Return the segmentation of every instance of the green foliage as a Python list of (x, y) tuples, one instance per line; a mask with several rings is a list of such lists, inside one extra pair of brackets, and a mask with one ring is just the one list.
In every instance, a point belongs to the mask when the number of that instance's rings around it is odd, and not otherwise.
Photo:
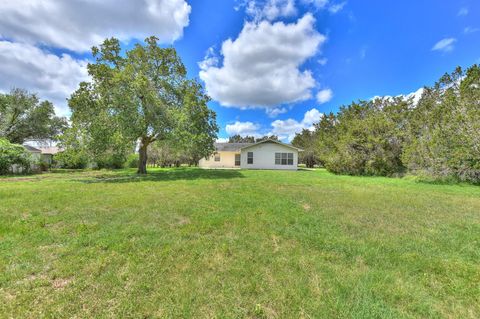
[(130, 168), (134, 168), (138, 167), (138, 160), (139, 162), (138, 154), (132, 153), (127, 156), (127, 161), (126, 159), (125, 167)]
[(303, 151), (299, 153), (299, 163), (304, 164), (309, 168), (313, 168), (314, 166), (319, 164), (320, 162), (317, 155), (316, 156), (315, 142), (317, 138), (316, 133), (306, 129), (303, 129), (301, 133), (297, 134), (292, 141), (292, 145), (302, 149)]
[(12, 172), (11, 170), (13, 165), (18, 165), (21, 169), (22, 173), (30, 172), (32, 161), (30, 155), (23, 146), (15, 144), (10, 143), (8, 140), (0, 138), (0, 175), (4, 175)]
[(270, 140), (279, 141), (279, 140), (278, 136), (274, 135), (266, 135), (262, 137), (256, 138), (253, 136), (242, 136), (238, 134), (232, 136), (231, 137), (230, 135), (228, 143), (253, 143), (260, 142), (266, 140)]
[(54, 155), (54, 160), (59, 168), (72, 169), (83, 169), (87, 167), (89, 160), (87, 153), (81, 149), (69, 148), (65, 150)]
[(126, 163), (127, 159), (124, 155), (125, 154), (117, 153), (105, 153), (101, 156), (97, 157), (95, 161), (96, 163), (96, 167), (100, 169), (117, 169), (124, 168)]
[(71, 123), (81, 128), (85, 147), (98, 159), (106, 153), (115, 152), (121, 144), (124, 157), (132, 151), (131, 146), (140, 141), (139, 151), (140, 155), (138, 173), (146, 173), (147, 153), (149, 145), (154, 142), (172, 140), (176, 143), (182, 140), (192, 156), (200, 158), (212, 152), (218, 128), (215, 121), (215, 113), (207, 108), (209, 97), (204, 93), (201, 85), (195, 81), (187, 79), (185, 67), (174, 48), (160, 48), (155, 37), (145, 39), (145, 44), (136, 44), (134, 48), (122, 55), (119, 41), (113, 38), (105, 40), (99, 48), (93, 47), (92, 53), (96, 61), (88, 66), (88, 72), (92, 79), (91, 83), (82, 83), (77, 91), (73, 93), (69, 101), (69, 105), (72, 111)]
[(451, 180), (480, 183), (480, 66), (474, 65), (465, 72), (459, 67), (451, 74), (446, 74), (432, 87), (426, 87), (418, 104), (414, 105), (413, 100), (401, 97), (391, 98), (381, 98), (371, 101), (360, 101), (340, 108), (339, 113), (326, 115), (315, 126), (314, 138), (307, 141), (307, 133), (298, 134), (294, 140), (297, 146), (310, 150), (306, 155), (316, 157), (329, 171), (341, 174), (395, 176), (409, 173), (433, 180)]
[(425, 91), (410, 119), (408, 128), (409, 132), (409, 139), (403, 156), (403, 160), (410, 171), (415, 174), (443, 180), (453, 180), (480, 183), (480, 66), (474, 65), (465, 72), (461, 68), (457, 68), (452, 74), (446, 74), (432, 87), (425, 88)]
[(47, 139), (56, 140), (58, 135), (67, 127), (66, 119), (55, 116), (55, 112), (52, 104), (48, 101), (40, 102), (36, 95), (20, 89), (14, 89), (8, 94), (0, 94), (0, 138), (7, 138), (10, 142), (21, 144), (27, 139)]
[(279, 141), (279, 140), (278, 136), (274, 135), (265, 135), (265, 136), (258, 138), (255, 139), (255, 143), (256, 141), (257, 143), (262, 141), (269, 140)]
[(316, 126), (316, 134), (320, 140), (318, 154), (319, 158), (330, 171), (341, 174), (380, 176), (390, 176), (403, 173), (404, 169), (401, 158), (407, 114), (411, 108), (412, 101), (396, 98), (390, 99), (377, 99), (373, 101), (361, 101), (341, 108), (337, 116), (332, 114), (322, 119)]
[(229, 137), (229, 143), (254, 143), (255, 141), (255, 137), (253, 136), (247, 136), (243, 137), (238, 134)]

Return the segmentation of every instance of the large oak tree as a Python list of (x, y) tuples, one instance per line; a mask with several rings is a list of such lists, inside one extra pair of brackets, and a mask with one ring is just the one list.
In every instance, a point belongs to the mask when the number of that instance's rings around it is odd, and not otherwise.
[(72, 111), (72, 123), (88, 135), (84, 138), (87, 145), (96, 149), (97, 153), (108, 148), (111, 139), (138, 142), (139, 156), (138, 174), (146, 174), (147, 150), (150, 144), (156, 141), (173, 140), (184, 143), (186, 147), (194, 148), (200, 158), (211, 154), (218, 129), (215, 118), (215, 113), (206, 106), (210, 98), (204, 93), (203, 88), (197, 81), (188, 79), (186, 69), (173, 47), (160, 48), (155, 37), (145, 39), (145, 44), (138, 44), (130, 50), (123, 53), (118, 39), (113, 38), (105, 40), (100, 47), (93, 47), (92, 52), (96, 62), (88, 65), (88, 71), (92, 82), (83, 82), (69, 100), (69, 105)]
[(13, 89), (9, 94), (0, 94), (0, 138), (4, 138), (13, 143), (21, 144), (28, 139), (50, 139), (55, 140), (59, 134), (63, 131), (67, 124), (65, 118), (55, 116), (54, 108), (51, 102), (47, 101), (40, 102), (37, 96), (22, 89)]

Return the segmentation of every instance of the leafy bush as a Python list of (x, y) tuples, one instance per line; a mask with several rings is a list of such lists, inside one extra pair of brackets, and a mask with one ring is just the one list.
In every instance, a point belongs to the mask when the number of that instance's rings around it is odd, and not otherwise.
[(320, 160), (328, 170), (340, 174), (378, 176), (395, 176), (401, 174), (405, 171), (401, 158), (404, 142), (404, 128), (406, 120), (411, 108), (410, 101), (399, 98), (391, 99), (377, 99), (373, 101), (361, 101), (341, 108), (338, 115), (331, 114), (322, 118), (320, 122), (315, 126), (318, 145), (317, 152)]
[(397, 97), (388, 97), (367, 101), (355, 102), (347, 106), (341, 107), (337, 114), (331, 113), (322, 117), (312, 133), (303, 132), (295, 137), (295, 143), (306, 141), (301, 147), (314, 153), (305, 155), (315, 156), (329, 171), (340, 174), (361, 175), (401, 176), (406, 173), (416, 175), (419, 179), (450, 183), (455, 181), (480, 184), (480, 66), (474, 65), (464, 72), (460, 67), (450, 74), (445, 74), (433, 87), (425, 87), (419, 101), (415, 102), (413, 98)]
[(82, 149), (69, 148), (55, 155), (53, 159), (57, 163), (57, 167), (61, 168), (72, 169), (83, 169), (87, 167), (88, 163), (88, 157), (86, 153)]
[(106, 168), (107, 169), (119, 169), (124, 167), (126, 160), (127, 160), (123, 154), (106, 154), (96, 158), (96, 164), (97, 168), (102, 169)]
[(131, 154), (129, 155), (128, 155), (125, 166), (129, 168), (136, 168), (138, 167), (139, 159), (139, 155), (137, 154)]
[(8, 173), (12, 172), (13, 165), (18, 165), (23, 173), (30, 172), (32, 162), (30, 154), (26, 151), (24, 147), (20, 145), (11, 143), (5, 139), (0, 139), (0, 175), (8, 174)]

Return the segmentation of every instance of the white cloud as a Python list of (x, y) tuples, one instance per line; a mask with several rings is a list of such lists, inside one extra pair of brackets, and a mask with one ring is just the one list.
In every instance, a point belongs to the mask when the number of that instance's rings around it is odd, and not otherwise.
[(321, 65), (323, 66), (327, 64), (328, 63), (328, 59), (326, 58), (322, 58), (317, 61), (320, 65)]
[(213, 46), (209, 48), (208, 49), (205, 55), (204, 60), (198, 63), (200, 69), (208, 69), (209, 67), (216, 66), (219, 62), (218, 56), (216, 54), (214, 46)]
[[(401, 94), (396, 96), (396, 97), (401, 98), (408, 99), (412, 98), (413, 100), (413, 105), (416, 106), (420, 100), (424, 91), (424, 88), (421, 88), (416, 91), (408, 94)], [(375, 96), (370, 100), (381, 99), (388, 100), (392, 100), (393, 98), (393, 96), (387, 95), (385, 96)]]
[(310, 70), (300, 70), (300, 68), (307, 59), (314, 56), (319, 50), (321, 44), (326, 40), (325, 36), (317, 32), (314, 27), (315, 19), (311, 14), (307, 14), (295, 23), (287, 24), (280, 22), (272, 23), (265, 21), (259, 23), (251, 22), (246, 22), (240, 34), (235, 40), (229, 39), (223, 42), (221, 52), (223, 59), (223, 66), (211, 64), (212, 60), (205, 60), (200, 63), (201, 69), (199, 76), (205, 83), (208, 94), (223, 105), (228, 107), (273, 109), (282, 104), (306, 100), (311, 98), (311, 89), (315, 87), (316, 83)]
[(460, 16), (465, 16), (469, 14), (469, 9), (467, 7), (464, 7), (460, 8), (460, 9), (457, 15)]
[(315, 123), (316, 123), (320, 120), (323, 115), (323, 114), (318, 111), (317, 109), (313, 108), (305, 113), (302, 123), (308, 126), (310, 126)]
[(234, 8), (237, 12), (240, 8), (245, 7), (246, 14), (253, 20), (257, 22), (263, 20), (273, 21), (280, 18), (291, 17), (296, 16), (298, 12), (297, 5), (311, 6), (318, 10), (327, 9), (331, 14), (335, 14), (341, 11), (347, 3), (346, 1), (337, 3), (330, 4), (330, 0), (242, 0), (238, 6), (237, 4)]
[(216, 142), (219, 143), (227, 143), (229, 140), (229, 138), (217, 138)]
[(453, 50), (454, 48), (454, 44), (457, 40), (454, 38), (444, 38), (435, 44), (432, 49), (434, 51), (438, 51), (449, 52)]
[(146, 36), (155, 35), (163, 42), (171, 42), (182, 36), (184, 27), (188, 25), (191, 8), (185, 0), (124, 0), (120, 2), (116, 0), (104, 0), (100, 1), (84, 0), (70, 0), (66, 1), (52, 0), (1, 0), (0, 5), (0, 33), (2, 37), (32, 44), (40, 44), (77, 51), (88, 51), (92, 45), (97, 45), (108, 37), (114, 36), (125, 42), (134, 38), (143, 40)]
[(330, 13), (335, 14), (339, 12), (344, 8), (347, 3), (346, 1), (339, 3), (330, 5), (328, 9)]
[(78, 86), (81, 81), (88, 80), (88, 76), (86, 67), (88, 62), (84, 60), (77, 60), (66, 54), (59, 56), (44, 51), (32, 45), (5, 41), (0, 41), (0, 84), (0, 90), (6, 92), (15, 87), (26, 89), (34, 93), (38, 93), (40, 98), (50, 100), (56, 107), (57, 114), (64, 115), (68, 112), (66, 99)]
[(331, 89), (327, 88), (328, 89), (324, 89), (318, 92), (316, 97), (319, 104), (323, 104), (329, 102), (333, 97), (333, 92)]
[(405, 97), (408, 99), (413, 98), (413, 104), (416, 106), (420, 100), (423, 94), (424, 90), (424, 88), (421, 88), (416, 91), (406, 95)]
[(328, 0), (302, 0), (303, 3), (308, 4), (314, 5), (317, 9), (322, 9), (326, 7), (329, 2)]
[(226, 131), (230, 136), (239, 134), (237, 135), (246, 136), (246, 135), (253, 136), (259, 136), (258, 131), (260, 129), (260, 125), (250, 122), (244, 122), (236, 121), (235, 123), (226, 125)]
[(287, 108), (284, 107), (280, 108), (266, 109), (266, 112), (269, 117), (274, 118), (281, 114), (288, 112)]
[(464, 34), (468, 34), (475, 33), (479, 31), (480, 31), (480, 29), (479, 28), (471, 27), (465, 27), (464, 30)]
[(317, 109), (313, 108), (305, 113), (304, 117), (301, 122), (290, 118), (286, 120), (276, 120), (271, 123), (272, 129), (267, 135), (277, 135), (281, 140), (285, 140), (290, 141), (294, 138), (296, 133), (300, 133), (304, 129), (314, 130), (313, 124), (319, 122), (323, 114), (318, 111)]
[(265, 1), (257, 0), (251, 0), (246, 2), (246, 13), (256, 21), (267, 20), (272, 21), (278, 18), (295, 16), (297, 14), (297, 10), (295, 4), (295, 0), (269, 0)]
[(360, 53), (360, 59), (363, 59), (361, 60), (365, 59), (365, 58), (367, 54), (367, 47), (365, 46), (361, 48)]

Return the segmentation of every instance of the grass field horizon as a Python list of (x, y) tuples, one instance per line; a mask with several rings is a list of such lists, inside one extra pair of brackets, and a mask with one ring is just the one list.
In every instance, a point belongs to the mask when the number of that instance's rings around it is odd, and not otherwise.
[(137, 176), (134, 170), (69, 172), (2, 178), (0, 184), (0, 318), (71, 317), (130, 318), (330, 318), (480, 318), (480, 187), (471, 185), (438, 185), (393, 178), (337, 176), (320, 169), (295, 171), (207, 170), (192, 168), (174, 169), (149, 169), (148, 176)]

